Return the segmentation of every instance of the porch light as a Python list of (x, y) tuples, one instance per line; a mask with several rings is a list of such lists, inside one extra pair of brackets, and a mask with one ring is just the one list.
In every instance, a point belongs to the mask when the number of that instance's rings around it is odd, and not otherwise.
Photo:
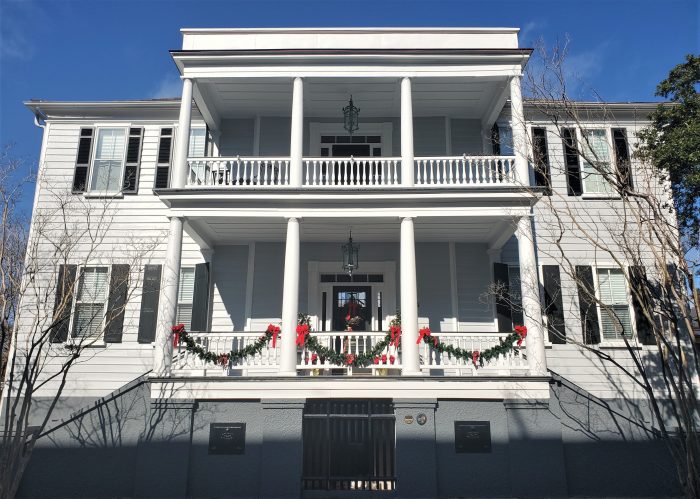
[(343, 259), (343, 270), (351, 277), (353, 272), (359, 267), (359, 247), (353, 243), (351, 230), (348, 243), (342, 245)]
[(351, 135), (359, 129), (359, 113), (360, 109), (354, 106), (351, 95), (349, 102), (347, 106), (343, 108), (344, 120), (344, 129)]

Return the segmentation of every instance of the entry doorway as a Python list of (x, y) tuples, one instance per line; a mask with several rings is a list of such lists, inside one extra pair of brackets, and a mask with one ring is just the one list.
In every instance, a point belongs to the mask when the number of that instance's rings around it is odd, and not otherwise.
[(333, 286), (333, 331), (344, 331), (349, 324), (354, 331), (366, 331), (371, 330), (372, 318), (372, 288), (368, 286)]

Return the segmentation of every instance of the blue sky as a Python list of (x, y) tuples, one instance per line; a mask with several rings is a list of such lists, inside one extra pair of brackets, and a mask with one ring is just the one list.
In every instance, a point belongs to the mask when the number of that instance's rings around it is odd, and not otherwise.
[(655, 86), (686, 53), (700, 52), (698, 0), (547, 0), (531, 1), (353, 0), (266, 1), (112, 0), (0, 0), (0, 145), (14, 143), (13, 154), (32, 164), (38, 158), (41, 134), (21, 101), (30, 99), (77, 100), (133, 99), (174, 96), (179, 93), (178, 74), (167, 50), (181, 47), (180, 27), (375, 26), (521, 26), (521, 46), (530, 46), (541, 37), (548, 43), (568, 35), (570, 42), (570, 68), (606, 100), (652, 101)]

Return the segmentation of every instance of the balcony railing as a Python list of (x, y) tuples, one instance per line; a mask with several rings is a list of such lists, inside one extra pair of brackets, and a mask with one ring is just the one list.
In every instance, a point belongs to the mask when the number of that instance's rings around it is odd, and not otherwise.
[[(290, 157), (218, 157), (214, 158), (188, 158), (188, 188), (212, 187), (226, 189), (275, 188), (290, 188)], [(401, 159), (394, 157), (360, 158), (313, 157), (302, 159), (302, 188), (366, 189), (379, 188), (401, 188)], [(414, 162), (414, 184), (418, 187), (451, 187), (506, 186), (515, 185), (514, 156), (468, 156), (464, 155), (451, 157), (417, 157)]]
[[(279, 340), (275, 349), (270, 342), (257, 354), (223, 366), (207, 363), (190, 353), (180, 343), (174, 354), (172, 369), (175, 375), (209, 375), (214, 376), (277, 375), (280, 352)], [(527, 374), (527, 363), (523, 356), (511, 352), (492, 360), (483, 368), (476, 368), (470, 360), (460, 360), (438, 352), (427, 344), (421, 342), (419, 349), (421, 370), (432, 375), (452, 376), (457, 375), (476, 375), (480, 372), (499, 375), (510, 375)], [(401, 349), (390, 345), (379, 354), (379, 363), (363, 368), (352, 368), (345, 365), (331, 363), (329, 359), (317, 357), (304, 346), (297, 350), (297, 370), (302, 374), (332, 375), (375, 374), (384, 374), (381, 369), (398, 375), (401, 368)], [(312, 336), (316, 337), (321, 345), (342, 353), (360, 355), (370, 350), (385, 337), (386, 332), (312, 332)], [(264, 332), (205, 332), (189, 334), (208, 352), (223, 353), (240, 349), (255, 342)], [(433, 333), (444, 343), (467, 350), (483, 351), (498, 344), (506, 333)]]

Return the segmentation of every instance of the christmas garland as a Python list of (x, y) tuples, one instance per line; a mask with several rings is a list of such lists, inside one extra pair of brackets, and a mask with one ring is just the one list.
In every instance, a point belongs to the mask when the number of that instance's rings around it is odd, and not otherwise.
[[(334, 365), (343, 365), (349, 367), (366, 367), (373, 364), (378, 365), (394, 364), (396, 360), (395, 356), (381, 353), (391, 346), (399, 347), (401, 339), (400, 317), (390, 323), (389, 333), (370, 350), (361, 354), (338, 352), (334, 349), (321, 345), (316, 337), (310, 335), (311, 330), (308, 316), (300, 314), (296, 330), (297, 336), (296, 345), (305, 348), (312, 353), (311, 358), (304, 361), (313, 365), (328, 360)], [(433, 336), (429, 328), (421, 328), (416, 344), (425, 343), (438, 352), (448, 354), (448, 356), (472, 362), (475, 368), (483, 367), (486, 362), (512, 351), (517, 355), (516, 345), (520, 347), (527, 334), (526, 326), (516, 326), (513, 332), (499, 340), (499, 344), (482, 351), (474, 350), (466, 350), (440, 341), (438, 336)], [(183, 323), (172, 327), (174, 345), (183, 344), (188, 352), (195, 354), (201, 360), (227, 367), (231, 363), (252, 355), (259, 354), (268, 343), (272, 342), (272, 348), (276, 348), (276, 343), (279, 337), (280, 327), (271, 324), (259, 339), (244, 348), (223, 353), (209, 352), (196, 342), (185, 329)]]

